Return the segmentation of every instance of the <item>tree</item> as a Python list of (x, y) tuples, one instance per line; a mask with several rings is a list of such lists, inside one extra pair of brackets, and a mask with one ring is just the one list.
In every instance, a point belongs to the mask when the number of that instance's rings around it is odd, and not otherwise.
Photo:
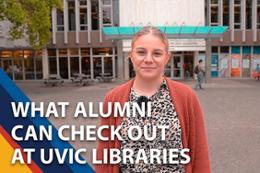
[(50, 32), (51, 24), (51, 11), (53, 7), (57, 8), (62, 9), (62, 0), (0, 0), (0, 21), (8, 21), (12, 24), (9, 31), (10, 37), (14, 40), (22, 38), (26, 38), (29, 44), (35, 49), (39, 49), (45, 46), (49, 43), (51, 36), (51, 30)]

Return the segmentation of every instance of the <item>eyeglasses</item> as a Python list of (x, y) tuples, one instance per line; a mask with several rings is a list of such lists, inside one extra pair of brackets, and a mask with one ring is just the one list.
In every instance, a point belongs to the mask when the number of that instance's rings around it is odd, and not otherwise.
[[(133, 52), (138, 58), (143, 59), (144, 59), (148, 56), (149, 52), (147, 50), (143, 49), (134, 49)], [(151, 52), (151, 55), (154, 60), (158, 60), (164, 57), (166, 53), (166, 51), (159, 50), (155, 50)]]

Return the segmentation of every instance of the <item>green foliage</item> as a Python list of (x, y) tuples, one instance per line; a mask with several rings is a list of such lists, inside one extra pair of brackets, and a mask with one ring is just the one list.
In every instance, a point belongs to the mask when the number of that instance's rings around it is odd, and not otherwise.
[(50, 32), (51, 24), (51, 11), (53, 7), (57, 8), (62, 9), (62, 0), (0, 0), (0, 21), (8, 20), (11, 24), (11, 29), (10, 27), (9, 33), (12, 39), (26, 38), (31, 46), (36, 49), (39, 49), (45, 46), (49, 43), (51, 36), (51, 30)]

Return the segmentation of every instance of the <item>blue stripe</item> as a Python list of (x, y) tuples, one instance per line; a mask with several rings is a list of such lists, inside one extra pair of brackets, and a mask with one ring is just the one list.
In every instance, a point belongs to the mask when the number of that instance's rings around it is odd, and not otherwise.
[[(0, 101), (1, 105), (0, 110), (1, 113), (0, 122), (5, 129), (10, 133), (13, 126), (19, 124), (24, 125), (24, 127), (28, 126), (28, 125), (32, 124), (36, 127), (39, 127), (39, 125), (43, 125), (46, 127), (52, 125), (47, 118), (40, 118), (38, 113), (35, 118), (27, 117), (29, 118), (14, 118), (12, 114), (11, 101), (18, 102), (30, 102), (29, 98), (17, 87), (14, 83), (4, 72), (0, 67), (0, 90), (1, 90), (0, 94), (1, 98)], [(94, 173), (93, 169), (87, 164), (85, 165), (77, 164), (79, 163), (69, 164), (68, 156), (66, 159), (66, 164), (59, 165), (55, 159), (51, 165), (44, 165), (40, 162), (39, 158), (39, 154), (40, 148), (57, 148), (61, 151), (67, 148), (73, 148), (75, 152), (75, 150), (70, 143), (60, 140), (58, 136), (57, 130), (53, 125), (53, 140), (51, 141), (27, 141), (17, 142), (24, 148), (28, 148), (32, 147), (36, 149), (35, 157), (33, 158), (37, 164), (41, 167), (43, 171), (50, 172), (59, 171), (67, 173), (73, 172), (78, 173)], [(83, 157), (80, 158), (83, 159)]]
[[(0, 86), (0, 93), (1, 97), (0, 102), (1, 107), (0, 108), (1, 115), (0, 116), (0, 120), (1, 124), (3, 127), (9, 134), (11, 137), (11, 131), (13, 127), (17, 125), (22, 125), (26, 130), (29, 125), (33, 125), (33, 124), (30, 119), (26, 118), (14, 118), (12, 115), (12, 110), (10, 102), (15, 101), (10, 98), (10, 97), (6, 91), (4, 90), (2, 86)], [(58, 163), (56, 159), (53, 160), (52, 164), (48, 165), (45, 165), (41, 163), (40, 158), (40, 148), (45, 148), (46, 150), (50, 148), (53, 148), (50, 142), (46, 140), (42, 141), (37, 141), (30, 140), (26, 141), (15, 141), (23, 148), (34, 148), (36, 152), (32, 154), (32, 160), (45, 172), (57, 171), (68, 172), (72, 172), (71, 170), (66, 164), (62, 165), (58, 165)], [(24, 130), (19, 130), (17, 133), (18, 136), (25, 136), (26, 131)], [(39, 129), (35, 128), (37, 134), (38, 134), (38, 130)]]

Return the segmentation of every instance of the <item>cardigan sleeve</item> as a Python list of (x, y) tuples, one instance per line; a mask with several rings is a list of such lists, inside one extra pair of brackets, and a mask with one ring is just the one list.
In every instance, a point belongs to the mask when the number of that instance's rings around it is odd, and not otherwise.
[(211, 172), (208, 147), (206, 132), (205, 129), (204, 116), (200, 103), (195, 93), (192, 91), (191, 101), (192, 111), (191, 111), (193, 115), (191, 117), (194, 119), (191, 121), (190, 128), (190, 140), (191, 144), (189, 144), (189, 146), (191, 150), (191, 155), (192, 173), (209, 173)]
[[(104, 149), (108, 149), (110, 148), (109, 143), (109, 141), (106, 141), (98, 140), (97, 151), (97, 159), (99, 160), (103, 160), (103, 157)], [(110, 166), (108, 165), (110, 164), (96, 164), (95, 163), (94, 168), (96, 172), (97, 173), (103, 173), (108, 172)], [(109, 118), (100, 118), (100, 121), (99, 126), (107, 125), (110, 126), (110, 118), (111, 116), (107, 117)], [(103, 108), (104, 112), (107, 112), (108, 108), (108, 103), (110, 100), (108, 96), (106, 96), (103, 104)], [(104, 130), (102, 130), (102, 136), (107, 137), (109, 138), (110, 134), (110, 130), (106, 129)], [(108, 157), (109, 159), (109, 154)]]

